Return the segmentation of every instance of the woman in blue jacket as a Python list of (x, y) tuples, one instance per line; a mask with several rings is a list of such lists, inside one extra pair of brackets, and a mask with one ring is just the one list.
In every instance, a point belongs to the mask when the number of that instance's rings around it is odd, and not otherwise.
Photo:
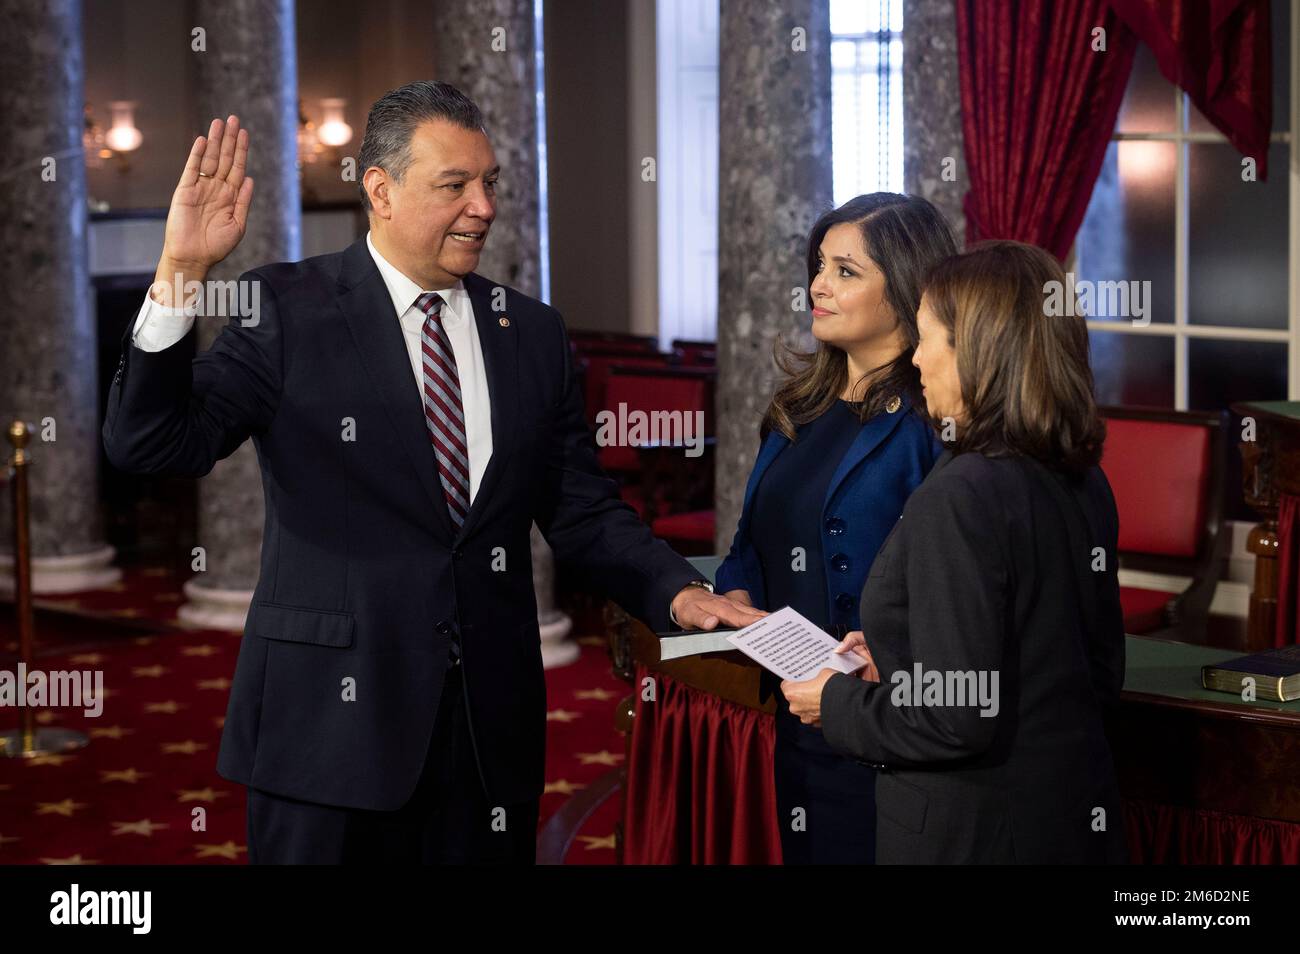
[[(716, 577), (716, 588), (732, 598), (767, 611), (789, 606), (839, 638), (860, 627), (858, 599), (877, 550), (942, 450), (928, 422), (912, 358), (923, 278), (931, 266), (957, 252), (947, 223), (933, 205), (918, 197), (876, 192), (853, 199), (819, 218), (809, 237), (807, 256), (816, 349), (809, 354), (777, 349), (777, 364), (785, 375), (763, 419), (761, 447), (746, 488), (744, 505), (731, 548)], [(874, 770), (831, 751), (817, 727), (800, 723), (778, 691), (774, 775), (784, 863), (871, 863), (874, 858)], [(773, 693), (780, 682), (764, 673), (764, 694)]]

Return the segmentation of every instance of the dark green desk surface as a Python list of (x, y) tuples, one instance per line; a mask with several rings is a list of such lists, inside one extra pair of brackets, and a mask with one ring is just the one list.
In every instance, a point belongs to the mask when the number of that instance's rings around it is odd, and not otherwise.
[(1267, 417), (1280, 419), (1290, 422), (1300, 423), (1300, 401), (1258, 401), (1254, 402), (1243, 402), (1232, 405), (1232, 410), (1242, 416), (1253, 414), (1263, 415)]
[[(1126, 673), (1124, 693), (1134, 701), (1205, 704), (1220, 710), (1220, 714), (1238, 713), (1247, 718), (1261, 710), (1269, 716), (1293, 715), (1300, 728), (1300, 701), (1281, 703), (1264, 700), (1244, 704), (1236, 695), (1203, 689), (1200, 684), (1200, 667), (1227, 660), (1243, 654), (1235, 651), (1136, 636), (1126, 636)], [(690, 562), (712, 582), (721, 561), (718, 556), (690, 557)], [(1299, 409), (1300, 403), (1291, 402)]]

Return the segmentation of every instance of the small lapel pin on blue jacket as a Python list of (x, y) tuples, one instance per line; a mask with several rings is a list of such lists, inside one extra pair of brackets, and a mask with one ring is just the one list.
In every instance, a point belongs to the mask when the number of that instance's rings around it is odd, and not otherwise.
[(504, 328), (509, 327), (510, 323), (509, 319), (502, 315), (499, 319), (500, 326)]

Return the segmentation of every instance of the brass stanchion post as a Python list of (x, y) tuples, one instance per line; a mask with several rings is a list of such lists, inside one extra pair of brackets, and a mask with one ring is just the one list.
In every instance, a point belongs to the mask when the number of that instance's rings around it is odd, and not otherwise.
[(24, 421), (14, 421), (8, 429), (7, 436), (14, 450), (9, 464), (13, 495), (15, 602), (19, 634), (19, 664), (16, 673), (16, 699), (19, 703), (20, 727), (15, 731), (0, 733), (0, 756), (29, 758), (40, 755), (73, 751), (86, 745), (89, 741), (84, 734), (74, 730), (50, 727), (36, 728), (34, 708), (26, 704), (26, 673), (32, 669), (34, 660), (34, 616), (31, 586), (30, 518), (27, 473), (31, 460), (25, 449), (30, 439), (30, 432)]

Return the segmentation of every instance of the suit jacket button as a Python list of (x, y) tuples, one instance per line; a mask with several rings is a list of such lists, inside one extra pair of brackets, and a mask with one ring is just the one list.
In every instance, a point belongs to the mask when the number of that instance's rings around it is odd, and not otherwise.
[(849, 569), (850, 563), (849, 559), (844, 553), (836, 553), (830, 558), (831, 565), (837, 572), (845, 572)]
[(453, 555), (454, 559), (459, 560), (464, 557), (464, 553), (463, 549), (458, 548), (453, 551)]
[(836, 517), (831, 517), (826, 520), (825, 525), (826, 530), (829, 535), (837, 536), (843, 534), (846, 528), (846, 524), (843, 519)]
[(845, 593), (841, 593), (836, 596), (835, 601), (836, 606), (841, 610), (847, 612), (852, 610), (854, 603), (853, 597), (849, 594)]
[(436, 624), (435, 630), (442, 635), (446, 635), (452, 632), (452, 623), (447, 620), (442, 620)]

